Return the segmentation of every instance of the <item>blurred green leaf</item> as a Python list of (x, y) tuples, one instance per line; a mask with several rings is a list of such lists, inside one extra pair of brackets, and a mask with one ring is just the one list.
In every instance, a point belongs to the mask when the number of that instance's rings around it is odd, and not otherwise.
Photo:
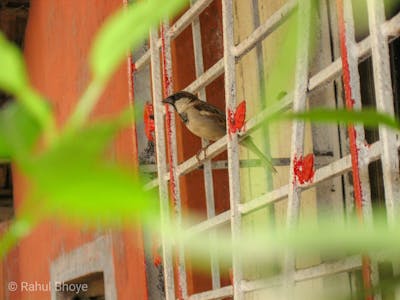
[(33, 226), (32, 218), (20, 217), (12, 221), (8, 228), (3, 234), (0, 239), (0, 257), (4, 257), (8, 252), (11, 248), (15, 246), (21, 238), (25, 237), (32, 230)]
[(393, 129), (400, 130), (400, 122), (388, 114), (380, 113), (374, 110), (364, 109), (361, 111), (349, 111), (345, 109), (334, 110), (330, 109), (318, 108), (320, 109), (313, 109), (309, 111), (296, 113), (291, 112), (289, 113), (278, 114), (273, 117), (273, 119), (299, 119), (301, 120), (319, 123), (331, 123), (354, 124), (363, 124), (368, 127), (377, 127), (380, 125), (385, 125)]
[[(299, 27), (303, 27), (303, 31), (306, 30), (303, 23), (303, 19), (299, 19), (298, 6), (289, 16), (279, 31), (281, 39), (276, 38), (280, 44), (272, 53), (273, 57), (273, 62), (269, 68), (265, 81), (265, 100), (267, 106), (271, 106), (279, 100), (290, 91), (292, 90), (295, 78), (296, 67), (297, 51), (301, 44), (306, 42), (302, 39), (298, 40)], [(316, 48), (316, 34), (319, 24), (316, 24), (315, 17), (318, 13), (318, 0), (312, 0), (310, 4), (311, 8), (310, 15), (311, 13), (310, 39), (309, 43), (310, 57), (313, 57), (313, 54)]]
[(36, 190), (45, 199), (48, 213), (59, 218), (95, 225), (107, 226), (136, 221), (140, 218), (148, 218), (155, 214), (156, 203), (152, 194), (144, 191), (138, 177), (115, 163), (104, 159), (104, 155), (113, 138), (122, 125), (126, 125), (126, 115), (116, 120), (99, 122), (89, 125), (73, 135), (64, 135), (55, 146), (47, 151), (37, 159), (33, 160), (26, 171)]
[(12, 43), (7, 40), (0, 31), (0, 88), (16, 97), (22, 104), (26, 108), (27, 112), (31, 113), (39, 122), (46, 131), (46, 135), (53, 135), (54, 124), (50, 109), (40, 96), (30, 87), (27, 76), (26, 69), (21, 51)]
[(13, 102), (0, 111), (0, 158), (15, 158), (20, 160), (27, 156), (29, 156), (33, 146), (41, 133), (41, 129), (38, 122), (21, 104)]
[(22, 55), (20, 51), (17, 46), (8, 41), (0, 31), (0, 88), (10, 93), (15, 94), (22, 90), (28, 85), (27, 76), (23, 59)]
[(93, 47), (90, 54), (90, 64), (95, 77), (101, 80), (107, 79), (110, 75), (117, 67), (130, 50), (135, 47), (147, 37), (150, 29), (158, 24), (162, 18), (165, 18), (175, 13), (187, 3), (187, 0), (150, 0), (148, 1), (140, 1), (118, 11), (108, 19), (96, 36)]

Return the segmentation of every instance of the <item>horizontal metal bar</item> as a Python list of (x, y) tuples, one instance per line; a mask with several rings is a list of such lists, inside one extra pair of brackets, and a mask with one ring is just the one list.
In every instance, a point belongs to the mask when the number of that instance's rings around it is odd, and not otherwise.
[[(340, 75), (342, 66), (340, 57), (327, 67), (310, 78), (308, 88), (310, 92), (329, 83)], [(278, 111), (281, 111), (290, 108), (292, 104), (292, 99), (291, 95), (287, 95), (277, 103), (276, 107), (264, 110), (246, 123), (246, 135), (257, 129), (267, 118)], [(209, 69), (201, 76), (186, 88), (187, 91), (195, 92), (206, 85), (221, 74), (223, 73), (223, 61), (222, 59)], [(225, 136), (211, 145), (199, 155), (199, 159), (202, 160), (206, 157), (210, 159), (223, 152), (226, 148), (227, 141)], [(383, 32), (391, 37), (400, 36), (400, 13), (383, 24)], [(178, 170), (180, 175), (186, 174), (198, 168), (200, 164), (195, 155), (178, 166)], [(370, 52), (370, 44), (369, 37), (368, 37), (356, 45), (358, 49), (357, 54), (359, 58), (365, 58)], [(152, 181), (145, 186), (145, 189), (152, 189), (157, 185), (157, 181)], [(165, 180), (169, 180), (169, 176), (166, 176)]]
[[(201, 152), (198, 157), (194, 156), (190, 158), (178, 166), (178, 170), (181, 175), (187, 174), (197, 168), (201, 164), (201, 160), (210, 159), (216, 156), (221, 153), (226, 149), (227, 141), (227, 136), (223, 137), (209, 146), (206, 150)], [(287, 109), (291, 102), (291, 95), (286, 95), (276, 106), (263, 110), (260, 114), (249, 120), (246, 124), (246, 130), (240, 138), (240, 140), (244, 139), (248, 135), (262, 125), (265, 120), (269, 117), (280, 111)]]
[(158, 187), (158, 178), (156, 178), (152, 180), (144, 185), (144, 190), (150, 190), (154, 188)]
[[(242, 168), (261, 167), (263, 166), (263, 162), (259, 159), (244, 159), (239, 161), (241, 169)], [(140, 172), (147, 173), (156, 173), (157, 171), (157, 165), (155, 164), (143, 164), (145, 165), (140, 165), (139, 170), (140, 168)], [(272, 165), (277, 166), (287, 166), (291, 163), (289, 158), (272, 158), (271, 161)], [(228, 166), (228, 161), (226, 160), (221, 160), (219, 161), (212, 161), (211, 165), (213, 170), (214, 169), (218, 170), (221, 169), (226, 169)], [(197, 168), (199, 169), (203, 169), (202, 165), (201, 165)]]
[[(193, 20), (199, 16), (204, 10), (213, 0), (198, 0), (195, 4), (188, 9), (186, 11), (169, 29), (166, 33), (172, 40), (176, 37), (187, 27), (191, 24)], [(150, 50), (148, 50), (135, 62), (135, 66), (136, 70), (140, 70), (143, 67), (150, 62)], [(156, 47), (159, 48), (161, 47), (161, 38), (156, 43)]]
[[(333, 177), (343, 174), (351, 169), (351, 157), (348, 155), (316, 170), (313, 182), (301, 186), (302, 191), (309, 189), (318, 184)], [(262, 208), (269, 204), (276, 202), (283, 199), (288, 196), (289, 186), (285, 185), (246, 203), (240, 204), (239, 208), (240, 214), (246, 214)], [(196, 234), (211, 229), (229, 222), (229, 211), (225, 211), (225, 212), (207, 220), (195, 225), (188, 230), (188, 234)], [(367, 164), (380, 158), (381, 144), (379, 141), (371, 145), (366, 149), (367, 153), (366, 156), (368, 160), (364, 162)]]
[(217, 78), (224, 73), (224, 64), (223, 59), (221, 59), (211, 67), (208, 69), (199, 77), (188, 86), (183, 90), (185, 90), (190, 92), (195, 93), (202, 88), (203, 88), (212, 82)]
[(212, 300), (225, 298), (233, 295), (233, 288), (230, 284), (230, 286), (223, 287), (215, 290), (212, 290), (191, 295), (188, 299), (191, 300)]
[[(322, 263), (318, 265), (307, 268), (301, 269), (296, 270), (294, 274), (294, 280), (296, 283), (313, 279), (320, 278), (337, 274), (345, 272), (349, 272), (360, 268), (362, 264), (361, 258), (358, 254), (354, 256), (349, 257), (336, 261), (332, 262)], [(279, 275), (274, 277), (265, 279), (250, 281), (242, 281), (242, 287), (245, 292), (252, 292), (279, 286), (283, 283), (283, 277)]]
[[(351, 157), (352, 156), (348, 155), (344, 157), (318, 169), (315, 171), (314, 180), (310, 183), (305, 184), (300, 187), (303, 191), (308, 189), (320, 183), (321, 182), (342, 174), (350, 170), (351, 168)], [(263, 195), (251, 201), (244, 203), (240, 205), (240, 211), (243, 215), (259, 209), (267, 205), (278, 201), (287, 197), (289, 189), (289, 184), (281, 187)], [(370, 146), (367, 151), (368, 162), (364, 162), (366, 163), (377, 160), (379, 158), (381, 149), (381, 143), (378, 141)]]
[(209, 5), (213, 0), (197, 0), (172, 26), (171, 24), (169, 31), (166, 33), (169, 34), (171, 39), (175, 38), (199, 16)]
[(240, 205), (239, 209), (242, 214), (247, 214), (254, 211), (285, 198), (286, 197), (288, 196), (289, 188), (288, 184), (272, 191), (258, 197), (248, 202), (244, 203)]
[(187, 228), (187, 233), (190, 235), (194, 235), (216, 227), (219, 226), (229, 223), (230, 219), (230, 212), (229, 210), (224, 212), (206, 220), (195, 225), (188, 229)]
[(322, 277), (334, 275), (339, 273), (352, 271), (358, 269), (362, 266), (362, 258), (358, 255), (350, 257), (334, 262), (324, 263), (308, 268), (297, 270), (295, 274), (295, 281), (298, 282), (309, 280)]
[(243, 56), (255, 47), (257, 43), (264, 39), (269, 35), (283, 23), (284, 23), (293, 11), (297, 4), (297, 0), (291, 0), (274, 13), (262, 24), (257, 28), (247, 37), (238, 45), (232, 50), (237, 59)]
[[(332, 63), (328, 66), (310, 78), (308, 88), (310, 92), (325, 85), (329, 83), (336, 78), (341, 74), (342, 68), (341, 58), (338, 58)], [(397, 38), (400, 34), (400, 13), (399, 13), (393, 17), (382, 24), (382, 30), (384, 34), (392, 39)], [(371, 55), (371, 44), (369, 36), (357, 44), (357, 55), (359, 62), (365, 59)]]
[(150, 54), (150, 50), (147, 50), (139, 59), (135, 61), (135, 71), (139, 71), (140, 70), (149, 63), (150, 63), (150, 59), (151, 55)]
[[(294, 274), (294, 278), (295, 282), (300, 282), (323, 277), (330, 276), (341, 273), (348, 272), (359, 269), (362, 265), (362, 261), (360, 255), (357, 255), (349, 257), (333, 262), (323, 263), (316, 266), (297, 270)], [(279, 286), (283, 283), (283, 276), (276, 276), (271, 278), (251, 281), (242, 281), (241, 286), (242, 290), (247, 293)], [(231, 285), (220, 289), (208, 291), (193, 295), (188, 298), (191, 300), (220, 299), (224, 297), (232, 296), (233, 290)]]

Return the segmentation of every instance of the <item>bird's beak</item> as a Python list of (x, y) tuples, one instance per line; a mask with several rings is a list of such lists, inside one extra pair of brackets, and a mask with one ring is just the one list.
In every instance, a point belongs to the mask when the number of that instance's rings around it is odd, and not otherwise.
[(165, 98), (163, 101), (162, 99), (162, 103), (167, 104), (169, 104), (174, 105), (174, 101), (175, 103), (174, 99), (170, 98), (172, 97), (167, 97), (169, 98)]

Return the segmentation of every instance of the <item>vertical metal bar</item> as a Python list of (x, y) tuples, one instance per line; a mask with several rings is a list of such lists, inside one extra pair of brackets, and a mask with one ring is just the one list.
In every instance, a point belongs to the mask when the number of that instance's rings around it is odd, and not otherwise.
[[(299, 1), (297, 19), (298, 17), (297, 47), (296, 70), (293, 105), (293, 111), (297, 112), (306, 110), (309, 58), (310, 23), (311, 11), (311, 0)], [(300, 207), (301, 192), (295, 171), (294, 161), (303, 156), (305, 125), (303, 121), (294, 121), (292, 126), (291, 145), (291, 158), (289, 178), (289, 190), (288, 197), (286, 226), (288, 230), (294, 229), (298, 222)], [(293, 299), (294, 285), (295, 285), (294, 276), (296, 261), (294, 253), (288, 248), (285, 254), (284, 268), (285, 280), (283, 287), (285, 296), (289, 299)]]
[[(337, 0), (338, 22), (342, 64), (343, 72), (343, 80), (347, 109), (352, 110), (361, 110), (361, 106), (360, 79), (358, 71), (358, 59), (355, 39), (353, 14), (351, 1)], [(348, 130), (350, 145), (350, 150), (352, 161), (354, 196), (356, 209), (359, 220), (367, 226), (372, 226), (372, 210), (368, 169), (368, 164), (365, 163), (365, 138), (363, 126), (358, 125), (349, 125)], [(378, 273), (376, 263), (371, 263), (369, 258), (364, 255), (362, 264), (363, 282), (368, 294), (373, 284), (378, 282)], [(371, 299), (373, 295), (368, 295), (367, 298)], [(381, 298), (377, 294), (376, 298)]]
[[(169, 211), (168, 188), (167, 181), (164, 180), (167, 169), (166, 152), (166, 146), (164, 132), (164, 118), (163, 114), (164, 108), (162, 102), (162, 91), (160, 67), (160, 54), (157, 46), (158, 36), (158, 32), (154, 30), (150, 32), (151, 73), (155, 126), (156, 149), (157, 159), (157, 166), (159, 186), (160, 204), (160, 210), (161, 228), (164, 229), (169, 228), (170, 220)], [(163, 231), (162, 236), (163, 268), (164, 268), (164, 280), (166, 300), (171, 300), (175, 299), (174, 280), (173, 263), (170, 240)]]
[[(224, 55), (225, 86), (226, 108), (227, 124), (229, 124), (228, 120), (230, 111), (235, 111), (236, 105), (236, 88), (235, 57), (233, 52), (234, 48), (234, 33), (233, 0), (222, 0), (223, 33)], [(228, 130), (228, 141), (227, 145), (228, 161), (229, 187), (232, 241), (234, 245), (239, 242), (241, 233), (241, 215), (239, 209), (241, 195), (240, 184), (238, 135), (236, 133), (230, 134)], [(244, 299), (244, 294), (241, 288), (241, 283), (243, 275), (240, 253), (236, 253), (234, 246), (232, 260), (233, 282), (233, 296), (235, 300), (240, 300)]]
[[(385, 20), (385, 16), (383, 0), (367, 0), (371, 44), (375, 91), (377, 110), (394, 116), (394, 109), (392, 85), (390, 71), (390, 65), (388, 45), (388, 41), (382, 31), (382, 25)], [(385, 195), (388, 221), (390, 226), (394, 225), (400, 214), (400, 186), (399, 159), (397, 147), (395, 141), (398, 140), (398, 135), (393, 131), (383, 126), (379, 126), (379, 134), (383, 150), (381, 158), (382, 163)]]
[[(266, 96), (265, 67), (263, 53), (263, 44), (261, 39), (255, 47), (256, 52), (258, 73), (259, 81), (260, 100), (261, 108), (265, 109), (267, 100)], [(252, 0), (253, 22), (255, 30), (260, 27), (260, 21), (259, 0)], [(263, 137), (263, 149), (265, 149), (267, 153), (270, 153), (271, 148), (270, 145), (270, 135), (269, 131), (270, 129), (266, 126), (262, 126), (261, 129)], [(273, 187), (273, 177), (271, 172), (265, 172), (266, 176), (266, 188), (269, 192)], [(269, 214), (270, 224), (273, 224), (275, 217), (274, 207), (270, 207), (269, 210)]]
[[(196, 75), (197, 78), (201, 76), (204, 72), (204, 68), (202, 47), (201, 34), (200, 21), (199, 16), (193, 20), (192, 25), (192, 34), (193, 40), (194, 52)], [(211, 160), (207, 160), (203, 163), (204, 167), (204, 179), (206, 200), (207, 218), (211, 218), (215, 216), (215, 203), (214, 199), (213, 176), (211, 164)], [(212, 288), (216, 289), (220, 288), (220, 273), (218, 260), (215, 254), (211, 253), (211, 266)], [(205, 88), (201, 88), (199, 91), (199, 99), (206, 100)], [(210, 239), (216, 239), (216, 233), (214, 230), (210, 235)], [(207, 146), (208, 142), (202, 138), (202, 147)], [(191, 6), (197, 1), (195, 0), (191, 0)]]
[[(385, 20), (385, 13), (383, 0), (367, 0), (368, 16), (370, 33), (374, 80), (375, 94), (377, 110), (394, 116), (394, 103), (390, 70), (390, 65), (388, 43), (387, 37), (382, 32), (382, 25)], [(400, 215), (400, 187), (399, 156), (397, 146), (398, 135), (397, 133), (383, 126), (379, 126), (379, 135), (382, 146), (382, 153), (381, 157), (383, 176), (386, 208), (388, 223), (391, 229), (398, 222), (397, 220)], [(398, 263), (393, 263), (393, 270), (395, 275), (400, 274), (400, 267)], [(400, 289), (396, 287), (395, 294), (395, 299), (400, 299)]]
[[(179, 183), (179, 177), (177, 173), (177, 156), (176, 133), (175, 118), (173, 108), (169, 105), (165, 105), (166, 121), (168, 152), (168, 158), (170, 178), (169, 182), (170, 188), (170, 193), (175, 214), (175, 222), (179, 228), (182, 223), (181, 201)], [(164, 98), (173, 93), (172, 74), (172, 64), (170, 35), (168, 33), (169, 25), (169, 21), (164, 21), (161, 28), (161, 33), (162, 45), (161, 50), (163, 62), (162, 67), (163, 72)], [(187, 299), (187, 293), (186, 274), (184, 249), (180, 242), (178, 243), (177, 256), (178, 261), (176, 265), (178, 275), (177, 279), (178, 295), (178, 299)]]
[[(340, 44), (338, 41), (338, 25), (337, 10), (336, 1), (326, 1), (328, 6), (329, 18), (330, 26), (330, 33), (332, 44), (332, 61), (335, 61), (340, 55)], [(349, 174), (343, 174), (342, 179), (344, 196), (345, 210), (345, 215), (347, 219), (351, 217), (354, 212), (354, 203), (352, 183)], [(348, 154), (348, 142), (347, 131), (345, 126), (339, 124), (338, 127), (339, 134), (339, 138), (340, 156), (343, 157)], [(334, 79), (334, 83), (336, 98), (336, 107), (340, 109), (344, 108), (344, 99), (343, 86), (341, 77)], [(350, 24), (347, 26), (352, 26), (353, 29), (355, 24)]]

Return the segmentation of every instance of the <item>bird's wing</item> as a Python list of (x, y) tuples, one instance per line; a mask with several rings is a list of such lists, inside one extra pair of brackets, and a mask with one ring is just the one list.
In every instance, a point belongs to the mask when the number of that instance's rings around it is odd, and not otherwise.
[(200, 115), (206, 116), (212, 118), (214, 118), (220, 125), (225, 127), (226, 120), (225, 115), (221, 110), (214, 106), (208, 103), (201, 101), (196, 101), (196, 103), (193, 107), (199, 111)]

